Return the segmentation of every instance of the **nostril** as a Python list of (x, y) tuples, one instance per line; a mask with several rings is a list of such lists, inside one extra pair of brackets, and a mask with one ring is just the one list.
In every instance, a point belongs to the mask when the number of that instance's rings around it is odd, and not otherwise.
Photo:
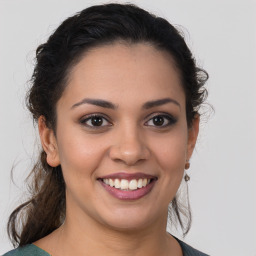
[(145, 146), (137, 144), (138, 145), (131, 145), (131, 143), (128, 143), (123, 145), (117, 146), (118, 145), (110, 147), (109, 155), (112, 160), (116, 161), (123, 162), (127, 165), (133, 165), (137, 163), (138, 162), (143, 161), (149, 158), (150, 154), (148, 149)]

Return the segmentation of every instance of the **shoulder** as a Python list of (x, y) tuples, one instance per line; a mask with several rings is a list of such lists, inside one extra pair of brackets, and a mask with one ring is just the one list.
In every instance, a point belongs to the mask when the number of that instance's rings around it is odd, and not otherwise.
[(19, 248), (10, 251), (3, 255), (4, 256), (51, 256), (48, 253), (36, 246), (32, 244), (28, 244), (28, 245), (21, 247), (17, 247)]
[(180, 245), (182, 249), (183, 253), (184, 256), (208, 256), (210, 255), (201, 252), (195, 249), (189, 245), (182, 241), (176, 238)]

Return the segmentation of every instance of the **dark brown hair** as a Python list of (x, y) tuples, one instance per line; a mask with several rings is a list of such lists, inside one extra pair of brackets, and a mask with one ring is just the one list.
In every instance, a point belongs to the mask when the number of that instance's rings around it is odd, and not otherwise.
[[(172, 57), (179, 72), (186, 98), (186, 114), (188, 127), (190, 126), (207, 94), (203, 86), (209, 75), (205, 71), (197, 67), (195, 61), (182, 36), (177, 29), (164, 19), (151, 14), (135, 5), (127, 4), (107, 4), (94, 6), (88, 8), (65, 20), (49, 38), (47, 42), (38, 47), (36, 53), (36, 65), (31, 79), (32, 85), (27, 97), (27, 106), (36, 122), (41, 115), (45, 117), (46, 125), (55, 131), (56, 125), (56, 103), (60, 98), (66, 86), (70, 70), (82, 57), (85, 52), (94, 47), (113, 43), (117, 41), (123, 41), (130, 44), (144, 42), (149, 43), (158, 49), (168, 52)], [(8, 233), (13, 245), (22, 246), (35, 241), (47, 235), (60, 226), (65, 218), (65, 184), (62, 174), (61, 166), (54, 168), (48, 165), (46, 161), (46, 153), (42, 151), (38, 162), (34, 167), (30, 175), (31, 195), (30, 199), (12, 212), (8, 224)], [(170, 215), (176, 217), (183, 230), (184, 234), (188, 232), (191, 221), (189, 208), (186, 225), (183, 221), (176, 196), (170, 205)]]

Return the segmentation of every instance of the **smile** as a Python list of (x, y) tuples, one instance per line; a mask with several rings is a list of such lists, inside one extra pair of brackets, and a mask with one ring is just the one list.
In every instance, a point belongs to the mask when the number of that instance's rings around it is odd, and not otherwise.
[(139, 189), (143, 187), (146, 187), (151, 181), (151, 179), (144, 178), (142, 179), (133, 179), (129, 181), (130, 180), (124, 179), (103, 179), (103, 182), (107, 185), (111, 186), (112, 187), (116, 187), (114, 188), (127, 191), (131, 190), (135, 190)]
[(104, 189), (114, 197), (121, 200), (136, 200), (141, 198), (147, 195), (153, 188), (157, 180), (157, 177), (152, 176), (138, 173), (137, 174), (133, 174), (117, 173), (119, 174), (110, 175), (102, 178), (96, 179), (100, 182)]

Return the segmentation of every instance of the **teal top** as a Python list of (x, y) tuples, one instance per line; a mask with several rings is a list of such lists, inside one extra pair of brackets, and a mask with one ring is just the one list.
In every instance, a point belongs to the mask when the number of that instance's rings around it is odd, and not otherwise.
[(10, 251), (3, 255), (4, 256), (51, 256), (47, 252), (33, 244), (29, 244), (23, 247), (19, 247), (16, 249)]
[[(29, 244), (23, 247), (20, 247), (4, 254), (3, 256), (50, 256), (50, 254), (33, 244)], [(181, 247), (183, 252), (183, 256), (210, 256), (195, 249), (183, 242), (176, 238), (179, 243)]]

